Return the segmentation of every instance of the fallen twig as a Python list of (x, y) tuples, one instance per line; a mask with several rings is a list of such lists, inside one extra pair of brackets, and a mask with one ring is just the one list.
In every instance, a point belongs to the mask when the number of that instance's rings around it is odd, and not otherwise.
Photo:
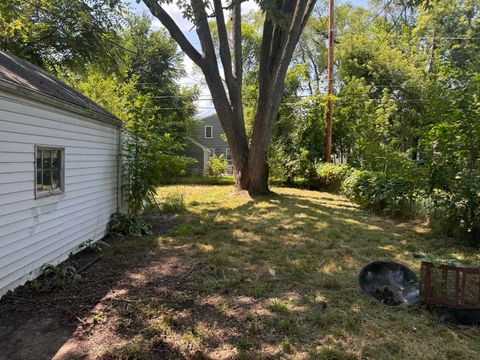
[(201, 264), (200, 262), (196, 262), (186, 274), (182, 275), (179, 279), (180, 280), (182, 280), (186, 278), (191, 275), (191, 274), (199, 264), (200, 266)]
[(60, 300), (69, 300), (86, 299), (96, 297), (101, 295), (105, 292), (97, 292), (92, 294), (84, 295), (69, 296), (61, 297), (54, 297), (54, 299), (55, 301)]
[(20, 297), (12, 295), (7, 295), (6, 298), (9, 299), (20, 301), (35, 303), (37, 303), (45, 300), (36, 299), (32, 299)]
[(91, 261), (78, 270), (77, 273), (81, 273), (82, 272), (99, 260), (99, 258), (97, 257), (95, 258)]
[(58, 306), (58, 308), (66, 312), (72, 316), (76, 319), (83, 325), (88, 325), (88, 323), (76, 315), (76, 314), (69, 310), (61, 306)]
[(103, 300), (107, 300), (123, 302), (132, 303), (136, 303), (144, 301), (144, 300), (137, 299), (133, 299), (117, 298), (107, 298)]

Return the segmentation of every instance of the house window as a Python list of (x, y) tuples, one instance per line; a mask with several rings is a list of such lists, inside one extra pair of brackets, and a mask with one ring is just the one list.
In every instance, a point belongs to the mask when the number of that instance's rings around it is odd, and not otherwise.
[(210, 157), (215, 155), (215, 148), (211, 148), (209, 149), (210, 151)]
[(35, 191), (36, 197), (40, 197), (46, 195), (59, 193), (64, 191), (64, 149), (59, 147), (39, 146), (35, 146), (35, 170), (36, 174), (35, 179)]
[(213, 130), (212, 126), (205, 126), (205, 138), (211, 139), (212, 137), (213, 139)]
[(229, 165), (230, 164), (232, 163), (232, 158), (230, 149), (227, 148), (226, 151), (226, 159)]

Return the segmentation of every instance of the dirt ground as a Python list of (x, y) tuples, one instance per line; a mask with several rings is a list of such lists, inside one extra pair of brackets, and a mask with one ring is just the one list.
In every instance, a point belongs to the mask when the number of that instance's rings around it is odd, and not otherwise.
[[(188, 263), (188, 250), (181, 246), (164, 248), (161, 252), (155, 250), (156, 237), (169, 231), (173, 223), (172, 217), (163, 217), (154, 224), (155, 236), (139, 238), (107, 239), (114, 246), (104, 254), (84, 250), (67, 261), (68, 265), (80, 269), (85, 265), (95, 262), (81, 273), (81, 278), (67, 285), (65, 289), (57, 289), (51, 293), (43, 294), (24, 286), (0, 302), (0, 360), (89, 359), (129, 358), (128, 354), (108, 354), (108, 350), (128, 345), (130, 336), (134, 336), (137, 328), (134, 324), (121, 323), (115, 314), (118, 309), (138, 307), (141, 314), (144, 299), (148, 302), (149, 306), (159, 298), (164, 305), (170, 299), (176, 303), (175, 297), (176, 293), (188, 291), (188, 286), (182, 278), (194, 264), (193, 257)], [(189, 353), (188, 348), (179, 350), (160, 343), (156, 344), (155, 359), (184, 359), (184, 354), (195, 355)], [(131, 317), (136, 316), (136, 308)]]

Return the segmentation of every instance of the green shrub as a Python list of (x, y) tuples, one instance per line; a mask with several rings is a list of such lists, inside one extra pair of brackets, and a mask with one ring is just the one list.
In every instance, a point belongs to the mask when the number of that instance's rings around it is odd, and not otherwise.
[(410, 180), (399, 176), (393, 177), (389, 177), (381, 172), (370, 171), (362, 170), (364, 171), (357, 170), (352, 172), (345, 180), (342, 185), (342, 189), (345, 195), (366, 209), (394, 216), (404, 216), (411, 217), (413, 213), (412, 207), (415, 190), (415, 184)]
[(459, 205), (456, 203), (453, 195), (446, 192), (437, 190), (433, 192), (429, 199), (426, 211), (428, 219), (429, 225), (434, 232), (450, 236), (454, 236), (458, 235), (461, 224), (461, 219)]
[(152, 234), (150, 225), (145, 222), (140, 216), (136, 215), (127, 215), (116, 213), (112, 215), (112, 216), (110, 221), (108, 225), (108, 233), (111, 235), (130, 235), (137, 236), (148, 235)]
[(208, 167), (208, 173), (209, 175), (214, 177), (218, 177), (222, 175), (227, 172), (228, 163), (224, 155), (222, 154), (218, 156), (214, 155), (210, 157)]
[(341, 189), (342, 183), (351, 171), (349, 167), (345, 165), (335, 165), (331, 163), (319, 163), (315, 168), (314, 178), (309, 180), (309, 187), (313, 189), (321, 190), (331, 192), (339, 192)]
[(449, 193), (444, 191), (436, 190), (430, 195), (427, 211), (429, 225), (434, 232), (454, 237), (458, 237), (477, 245), (480, 243), (480, 209), (476, 208), (472, 208), (471, 200), (461, 196), (458, 192)]
[(170, 135), (166, 134), (161, 136), (139, 125), (139, 129), (131, 129), (124, 138), (124, 173), (125, 177), (123, 186), (126, 192), (129, 211), (132, 214), (138, 215), (145, 209), (145, 205), (153, 205), (154, 201), (156, 188), (162, 184), (167, 183), (169, 179), (178, 176), (184, 176), (187, 166), (196, 162), (197, 160), (176, 154), (183, 152), (183, 146)]

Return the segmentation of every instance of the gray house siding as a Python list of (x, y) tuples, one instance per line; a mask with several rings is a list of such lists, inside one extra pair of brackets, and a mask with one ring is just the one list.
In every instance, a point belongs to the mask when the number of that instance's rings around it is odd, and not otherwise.
[[(196, 125), (192, 128), (192, 138), (203, 146), (211, 151), (214, 155), (218, 156), (222, 154), (227, 158), (227, 150), (229, 150), (229, 146), (227, 141), (225, 141), (225, 135), (220, 123), (216, 114), (200, 119)], [(207, 168), (207, 164), (205, 164), (204, 159), (205, 149), (203, 149), (199, 146), (190, 142), (186, 149), (186, 155), (197, 159), (198, 163), (194, 165), (190, 168), (190, 174), (195, 175), (199, 174), (202, 170)], [(211, 127), (211, 138), (206, 136), (206, 127)], [(231, 172), (231, 159), (229, 162), (229, 172)]]
[[(216, 115), (214, 115), (201, 119), (199, 123), (194, 127), (193, 132), (193, 138), (200, 143), (209, 149), (215, 149), (215, 155), (225, 154), (226, 149), (229, 148), (228, 143), (223, 139), (224, 135), (223, 136), (224, 132), (218, 119)], [(212, 126), (212, 138), (205, 138), (205, 126)]]
[(204, 174), (207, 165), (204, 160), (205, 158), (204, 149), (196, 144), (192, 141), (188, 141), (185, 150), (186, 155), (190, 157), (194, 158), (198, 161), (194, 164), (188, 166), (187, 171), (189, 175), (194, 176), (200, 176)]

